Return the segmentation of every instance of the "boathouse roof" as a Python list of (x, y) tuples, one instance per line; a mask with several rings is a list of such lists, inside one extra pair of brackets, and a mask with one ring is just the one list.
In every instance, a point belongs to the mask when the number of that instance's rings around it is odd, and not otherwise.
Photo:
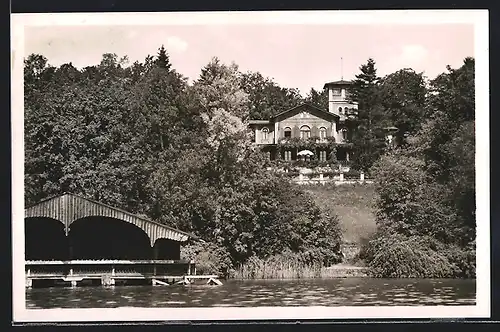
[(196, 236), (182, 231), (137, 215), (121, 209), (71, 193), (64, 193), (61, 195), (50, 197), (40, 201), (35, 204), (30, 206), (25, 209), (25, 218), (38, 217), (45, 217), (57, 220), (64, 223), (67, 235), (70, 225), (76, 220), (87, 217), (107, 217), (116, 219), (130, 223), (142, 229), (149, 237), (153, 246), (157, 239), (167, 239), (179, 242), (186, 242), (189, 238), (200, 239)]

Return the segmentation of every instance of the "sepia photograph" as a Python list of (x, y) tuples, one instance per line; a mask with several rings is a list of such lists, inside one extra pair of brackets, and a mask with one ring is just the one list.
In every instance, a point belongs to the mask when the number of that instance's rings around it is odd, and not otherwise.
[(485, 317), (490, 316), (489, 197), (488, 12), (475, 10), (418, 11), (229, 12), (85, 14), (12, 14), (12, 28), (13, 274), (14, 322), (279, 319)]

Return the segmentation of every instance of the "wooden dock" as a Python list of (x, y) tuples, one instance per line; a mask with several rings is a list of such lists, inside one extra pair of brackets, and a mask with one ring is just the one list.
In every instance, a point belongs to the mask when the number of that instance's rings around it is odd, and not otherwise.
[(103, 286), (114, 286), (117, 282), (122, 283), (134, 280), (143, 280), (154, 286), (166, 286), (175, 284), (186, 285), (198, 284), (213, 285), (223, 285), (217, 275), (196, 275), (196, 266), (193, 261), (175, 260), (73, 260), (71, 261), (26, 261), (25, 265), (26, 275), (26, 288), (32, 288), (34, 281), (53, 281), (66, 283), (72, 287), (75, 287), (84, 282), (96, 282)]

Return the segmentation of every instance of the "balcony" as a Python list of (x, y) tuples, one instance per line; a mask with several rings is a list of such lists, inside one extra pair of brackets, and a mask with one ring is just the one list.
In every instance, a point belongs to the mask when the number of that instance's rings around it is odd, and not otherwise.
[(257, 144), (262, 145), (268, 145), (275, 144), (275, 142), (273, 137), (270, 137), (266, 139), (261, 138), (257, 143)]
[(277, 144), (285, 147), (300, 148), (308, 148), (325, 147), (335, 145), (336, 143), (335, 137), (331, 136), (330, 137), (320, 138), (321, 137), (298, 138), (297, 137), (291, 138), (280, 138)]

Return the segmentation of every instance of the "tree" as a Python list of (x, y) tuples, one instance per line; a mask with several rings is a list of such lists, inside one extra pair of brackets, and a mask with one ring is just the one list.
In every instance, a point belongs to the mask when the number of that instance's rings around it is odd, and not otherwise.
[(172, 69), (168, 59), (165, 49), (161, 46), (157, 58), (151, 61), (152, 65), (146, 65), (145, 72), (134, 88), (135, 94), (133, 102), (133, 106), (137, 115), (145, 119), (144, 124), (146, 125), (143, 144), (146, 149), (150, 149), (154, 156), (159, 157), (161, 152), (172, 146), (174, 144), (178, 144), (176, 140), (180, 138), (177, 134), (177, 129), (175, 124), (180, 113), (180, 98), (187, 85), (186, 79)]
[(317, 106), (325, 110), (328, 110), (328, 91), (329, 90), (325, 89), (318, 91), (313, 88), (312, 87), (305, 100), (305, 101)]
[(407, 236), (429, 236), (444, 243), (453, 243), (462, 236), (462, 227), (456, 223), (456, 211), (442, 199), (443, 193), (446, 188), (427, 175), (425, 168), (425, 162), (419, 158), (398, 153), (384, 156), (374, 164), (373, 170), (377, 183), (376, 191), (378, 195), (377, 204), (377, 220), (379, 231), (389, 233), (393, 232)]
[(172, 70), (171, 69), (171, 66), (169, 57), (163, 45), (162, 45), (158, 51), (158, 53), (156, 59), (155, 58), (154, 63), (157, 67), (162, 68), (168, 71)]
[(242, 75), (242, 86), (245, 92), (248, 94), (249, 102), (248, 106), (250, 119), (267, 119), (279, 113), (294, 107), (304, 101), (297, 89), (293, 89), (281, 87), (271, 79), (263, 76), (260, 72), (248, 72), (243, 74)]
[[(64, 142), (64, 137), (66, 130), (64, 112), (61, 101), (71, 105), (75, 94), (71, 77), (63, 80), (56, 80), (56, 73), (57, 69), (49, 65), (47, 60), (43, 55), (31, 54), (24, 60), (25, 91), (24, 95), (25, 105), (25, 175), (26, 189), (25, 196), (27, 204), (60, 192), (59, 179), (63, 174), (64, 158), (61, 152)], [(70, 66), (63, 65), (63, 69)]]
[(226, 169), (223, 165), (230, 165), (242, 159), (247, 150), (251, 148), (249, 132), (246, 120), (248, 119), (248, 96), (242, 88), (242, 80), (236, 64), (226, 65), (220, 63), (219, 59), (215, 58), (203, 68), (199, 79), (194, 86), (199, 97), (200, 105), (203, 110), (202, 117), (207, 129), (206, 139), (209, 147), (213, 150), (213, 160), (214, 173), (217, 177), (226, 175)]
[(377, 205), (377, 221), (380, 227), (375, 237), (367, 246), (367, 260), (378, 276), (424, 276), (441, 277), (446, 276), (475, 277), (475, 164), (474, 95), (474, 59), (466, 58), (463, 65), (458, 69), (447, 68), (448, 72), (442, 74), (431, 82), (431, 92), (427, 98), (426, 113), (429, 119), (423, 123), (417, 133), (408, 140), (408, 145), (388, 155), (383, 156), (373, 167), (377, 183), (377, 191), (379, 198)]
[(37, 82), (41, 79), (43, 74), (47, 72), (48, 68), (48, 62), (47, 58), (39, 54), (30, 54), (24, 61), (24, 83), (27, 91), (31, 92)]
[(388, 75), (381, 80), (380, 90), (383, 110), (388, 118), (390, 124), (398, 129), (396, 133), (396, 141), (399, 145), (404, 143), (404, 138), (408, 135), (415, 135), (425, 120), (426, 98), (427, 91), (424, 78), (422, 73), (417, 73), (411, 69), (401, 69), (394, 73)]
[[(26, 110), (26, 162), (27, 200), (29, 201), (69, 191), (134, 211), (137, 207), (132, 203), (137, 181), (141, 181), (141, 176), (137, 169), (137, 159), (144, 156), (136, 146), (130, 144), (134, 137), (134, 128), (137, 123), (129, 113), (128, 102), (128, 88), (122, 78), (124, 74), (116, 55), (103, 55), (103, 60), (98, 67), (88, 67), (81, 72), (69, 64), (65, 64), (54, 70), (51, 75), (41, 78), (44, 100), (36, 104), (32, 98), (28, 103)], [(26, 96), (36, 92), (28, 85)]]
[(238, 117), (244, 121), (248, 119), (249, 113), (247, 108), (248, 102), (248, 96), (242, 86), (242, 78), (237, 66), (234, 62), (229, 66), (221, 63), (216, 56), (201, 70), (201, 76), (195, 84), (195, 88), (197, 88), (200, 98), (201, 105), (207, 115), (218, 109)]
[(352, 140), (354, 152), (354, 167), (365, 172), (369, 170), (372, 165), (380, 156), (383, 153), (385, 145), (385, 134), (384, 129), (388, 124), (384, 116), (381, 104), (380, 85), (379, 86), (380, 79), (377, 75), (374, 60), (370, 58), (367, 62), (360, 67), (361, 73), (356, 76), (350, 91), (349, 99), (353, 102), (358, 103), (358, 114), (354, 123), (356, 128)]

